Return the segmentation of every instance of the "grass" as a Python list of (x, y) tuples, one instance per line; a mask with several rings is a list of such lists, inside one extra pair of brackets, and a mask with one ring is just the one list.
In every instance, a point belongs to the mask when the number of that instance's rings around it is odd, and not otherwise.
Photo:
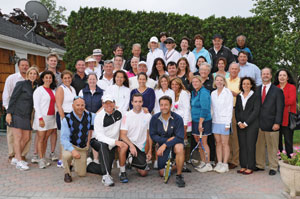
[(295, 130), (294, 133), (293, 139), (293, 143), (296, 144), (300, 145), (300, 130)]

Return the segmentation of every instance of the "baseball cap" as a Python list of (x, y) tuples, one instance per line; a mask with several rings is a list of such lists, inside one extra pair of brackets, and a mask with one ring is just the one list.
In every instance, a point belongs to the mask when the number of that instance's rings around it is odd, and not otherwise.
[(223, 39), (223, 37), (219, 34), (215, 34), (213, 37), (213, 39), (220, 38), (218, 39)]
[(85, 60), (86, 64), (88, 62), (95, 62), (97, 61), (93, 58), (91, 57)]
[(103, 96), (102, 99), (103, 103), (107, 102), (108, 101), (114, 102), (114, 100), (112, 96), (113, 95), (107, 94)]
[(153, 42), (158, 43), (158, 38), (154, 36), (150, 38), (150, 42)]
[(138, 66), (143, 64), (147, 66), (147, 63), (144, 61), (140, 61), (138, 64)]

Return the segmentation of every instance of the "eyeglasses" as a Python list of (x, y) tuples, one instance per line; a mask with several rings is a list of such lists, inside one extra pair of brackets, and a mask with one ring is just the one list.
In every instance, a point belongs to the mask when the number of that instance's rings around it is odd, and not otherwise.
[(165, 44), (173, 44), (173, 42), (165, 42)]
[(75, 96), (73, 100), (73, 102), (78, 99), (80, 98), (81, 99), (85, 99), (81, 96)]

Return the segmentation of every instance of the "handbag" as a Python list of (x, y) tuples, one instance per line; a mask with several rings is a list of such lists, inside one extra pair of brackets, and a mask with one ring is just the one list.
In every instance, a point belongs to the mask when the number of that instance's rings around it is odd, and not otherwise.
[(300, 128), (300, 116), (298, 107), (297, 105), (297, 109), (296, 113), (293, 113), (289, 111), (289, 123), (288, 125), (291, 130), (299, 130)]

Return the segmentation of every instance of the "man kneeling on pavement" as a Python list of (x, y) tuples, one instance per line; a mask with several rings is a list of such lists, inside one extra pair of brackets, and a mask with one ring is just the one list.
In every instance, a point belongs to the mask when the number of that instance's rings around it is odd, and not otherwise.
[(87, 151), (89, 147), (90, 135), (90, 128), (94, 123), (94, 116), (96, 115), (85, 111), (85, 102), (83, 98), (79, 97), (75, 97), (73, 101), (73, 111), (65, 116), (65, 117), (62, 121), (61, 134), (62, 156), (65, 173), (64, 182), (68, 183), (72, 182), (71, 171), (70, 167), (73, 159), (74, 161), (74, 168), (76, 173), (80, 176), (86, 176), (86, 169)]
[(158, 114), (153, 115), (150, 121), (150, 126), (149, 130), (151, 138), (153, 141), (159, 144), (159, 147), (157, 151), (158, 159), (158, 163), (159, 175), (163, 176), (164, 172), (164, 168), (168, 159), (169, 154), (171, 149), (176, 156), (176, 169), (177, 167), (176, 183), (178, 187), (185, 187), (185, 183), (182, 175), (182, 171), (184, 164), (185, 157), (184, 148), (184, 125), (182, 117), (175, 113), (171, 111), (172, 103), (172, 99), (168, 96), (164, 96), (159, 99), (159, 103), (161, 112), (157, 113)]

